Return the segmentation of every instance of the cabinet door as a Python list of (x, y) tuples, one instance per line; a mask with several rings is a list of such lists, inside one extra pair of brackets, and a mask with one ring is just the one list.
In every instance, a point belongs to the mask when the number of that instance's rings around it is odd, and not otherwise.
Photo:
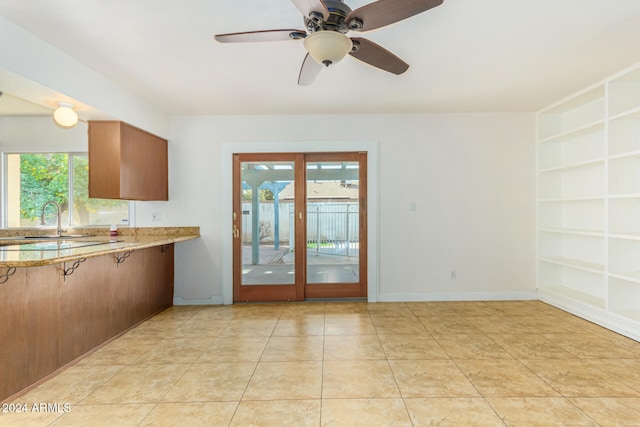
[(120, 147), (120, 122), (103, 122), (89, 121), (88, 134), (89, 181), (89, 197), (93, 198), (120, 199), (120, 166), (121, 162)]
[(121, 132), (121, 198), (133, 200), (168, 200), (168, 176), (167, 141), (131, 126), (123, 124)]

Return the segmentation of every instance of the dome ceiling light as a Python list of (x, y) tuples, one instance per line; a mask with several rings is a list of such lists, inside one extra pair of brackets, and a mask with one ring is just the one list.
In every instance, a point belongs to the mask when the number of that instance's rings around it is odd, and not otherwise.
[(69, 129), (73, 128), (77, 125), (78, 119), (78, 115), (73, 109), (73, 105), (69, 103), (59, 102), (58, 107), (53, 114), (53, 118), (56, 125), (64, 129)]

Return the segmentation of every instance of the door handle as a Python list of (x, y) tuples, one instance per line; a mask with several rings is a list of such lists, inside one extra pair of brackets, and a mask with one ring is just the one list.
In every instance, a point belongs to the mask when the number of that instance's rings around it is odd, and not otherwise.
[(240, 234), (239, 231), (239, 230), (236, 224), (233, 225), (232, 234), (233, 238), (238, 238)]

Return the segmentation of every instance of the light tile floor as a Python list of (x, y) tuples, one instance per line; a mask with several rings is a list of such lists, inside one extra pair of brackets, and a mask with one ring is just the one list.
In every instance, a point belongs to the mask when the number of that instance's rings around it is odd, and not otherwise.
[[(640, 344), (538, 301), (508, 302), (369, 303), (359, 302), (327, 302), (191, 307), (173, 307), (155, 316), (14, 401), (26, 405), (27, 413), (0, 413), (0, 426), (350, 426), (623, 426), (640, 426)], [(41, 407), (41, 403), (60, 405), (61, 413)]]

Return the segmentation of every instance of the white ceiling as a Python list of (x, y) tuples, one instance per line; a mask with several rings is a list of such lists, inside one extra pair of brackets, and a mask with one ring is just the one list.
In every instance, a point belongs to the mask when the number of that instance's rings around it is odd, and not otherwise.
[[(300, 41), (241, 44), (219, 44), (212, 39), (213, 34), (256, 30), (304, 27), (300, 13), (289, 0), (0, 0), (1, 15), (172, 114), (295, 114), (535, 111), (640, 60), (640, 0), (445, 0), (442, 6), (387, 27), (361, 34), (394, 53), (412, 65), (404, 75), (396, 76), (373, 68), (350, 57), (322, 72), (311, 87), (300, 87), (295, 83), (305, 51)], [(347, 0), (352, 9), (368, 4), (369, 0)]]

